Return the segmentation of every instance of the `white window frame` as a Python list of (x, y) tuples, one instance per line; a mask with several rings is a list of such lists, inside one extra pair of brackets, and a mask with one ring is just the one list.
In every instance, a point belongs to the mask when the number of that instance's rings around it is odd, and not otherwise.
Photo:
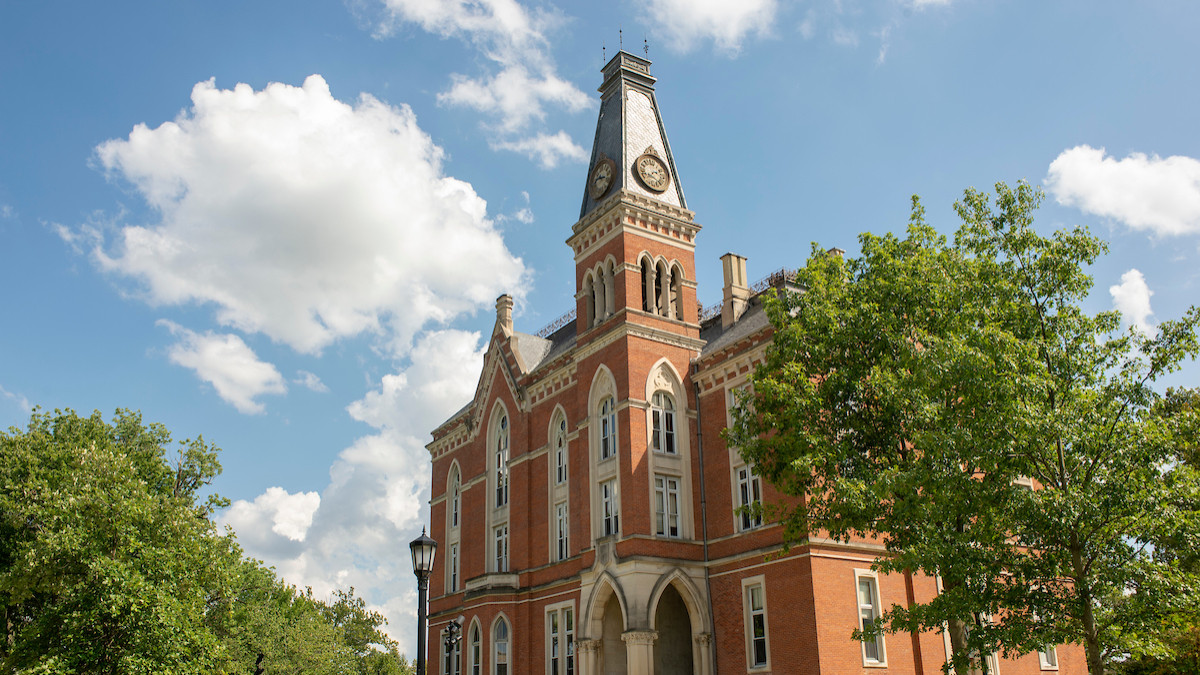
[(547, 675), (577, 675), (575, 642), (575, 634), (576, 630), (574, 602), (569, 601), (546, 607), (546, 652), (545, 659)]
[(570, 526), (570, 512), (566, 501), (560, 501), (555, 506), (555, 521), (556, 535), (555, 539), (556, 547), (556, 561), (566, 560), (570, 555), (570, 538), (569, 534)]
[[(864, 629), (864, 613), (870, 611), (872, 623), (877, 623), (882, 612), (882, 605), (879, 591), (880, 587), (877, 574), (871, 570), (854, 569), (854, 595), (858, 625), (860, 631)], [(883, 635), (879, 635), (874, 640), (877, 658), (868, 657), (866, 641), (860, 642), (862, 661), (864, 667), (880, 668), (887, 668), (887, 660), (886, 647)], [(861, 581), (869, 581), (873, 601), (869, 603), (864, 602), (860, 590)]]
[(510, 568), (509, 553), (509, 533), (508, 522), (493, 527), (494, 534), (493, 543), (493, 571), (499, 573), (504, 573), (508, 572)]
[(509, 483), (508, 468), (510, 441), (510, 431), (507, 414), (502, 414), (498, 425), (494, 458), (495, 484), (495, 508), (501, 508), (509, 504)]
[[(764, 575), (759, 575), (752, 577), (744, 578), (741, 583), (742, 587), (743, 612), (746, 664), (748, 671), (753, 672), (771, 671), (770, 632), (768, 618)], [(763, 632), (761, 640), (764, 647), (765, 659), (760, 663), (756, 661), (755, 641), (755, 617), (761, 617)], [(761, 607), (756, 609), (753, 605), (753, 599), (756, 591), (761, 601)]]
[(656, 535), (672, 538), (682, 538), (682, 531), (679, 505), (680, 485), (680, 477), (661, 474), (656, 474), (654, 478), (656, 530)]
[(457, 541), (449, 543), (447, 572), (448, 576), (447, 584), (448, 592), (452, 593), (458, 591), (459, 587), (460, 562), (459, 557), (459, 545)]
[(601, 482), (599, 486), (601, 499), (601, 526), (602, 536), (615, 536), (620, 534), (620, 504), (616, 478)]
[(674, 399), (670, 393), (661, 390), (653, 393), (651, 407), (651, 445), (654, 451), (665, 454), (674, 455), (678, 453), (678, 447), (676, 437), (675, 410)]
[[(492, 675), (513, 675), (513, 651), (512, 647), (514, 643), (511, 624), (502, 613), (494, 622), (492, 628), (492, 637), (491, 644), (492, 658), (491, 671)], [(505, 631), (505, 635), (502, 639), (497, 635), (497, 631), (502, 625)], [(500, 664), (501, 643), (504, 647), (503, 652), (505, 656), (504, 663)]]
[(618, 453), (617, 420), (615, 400), (613, 396), (607, 396), (601, 400), (599, 410), (600, 434), (600, 447), (599, 460), (604, 461), (616, 457)]
[(761, 479), (750, 464), (742, 464), (734, 467), (734, 472), (737, 488), (735, 495), (735, 516), (738, 527), (738, 531), (743, 532), (759, 528), (763, 525), (761, 514), (752, 514), (746, 509), (753, 504), (762, 504), (762, 486)]

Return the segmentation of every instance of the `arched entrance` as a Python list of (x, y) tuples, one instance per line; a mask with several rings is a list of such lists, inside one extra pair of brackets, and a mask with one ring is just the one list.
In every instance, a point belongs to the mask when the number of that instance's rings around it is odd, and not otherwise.
[(654, 648), (654, 672), (658, 675), (691, 675), (695, 672), (693, 662), (693, 649), (692, 622), (685, 602), (673, 584), (668, 584), (659, 597), (654, 616), (654, 630), (658, 633)]

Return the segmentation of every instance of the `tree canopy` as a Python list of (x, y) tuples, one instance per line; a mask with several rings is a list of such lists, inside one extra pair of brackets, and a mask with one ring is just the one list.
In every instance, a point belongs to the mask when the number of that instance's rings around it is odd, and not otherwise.
[(1083, 643), (1091, 673), (1101, 673), (1108, 658), (1163, 649), (1161, 623), (1196, 601), (1196, 577), (1159, 546), (1200, 532), (1196, 467), (1180, 461), (1183, 448), (1196, 446), (1196, 409), (1164, 413), (1154, 382), (1197, 354), (1197, 311), (1161, 324), (1153, 335), (1122, 327), (1118, 312), (1090, 313), (1083, 308), (1093, 284), (1085, 269), (1107, 250), (1105, 244), (1082, 228), (1039, 235), (1032, 219), (1043, 196), (1022, 182), (1013, 188), (998, 183), (994, 199), (972, 188), (955, 207), (963, 222), (951, 242), (928, 225), (915, 196), (906, 236), (862, 234), (860, 257), (829, 255), (816, 246), (797, 280), (803, 291), (766, 300), (775, 337), (726, 436), (766, 479), (800, 500), (777, 507), (789, 543), (802, 542), (814, 531), (839, 539), (879, 536), (889, 552), (874, 563), (881, 572), (912, 571), (940, 578), (944, 591), (929, 602), (889, 609), (878, 630), (939, 630), (948, 623), (956, 670), (966, 672), (975, 653), (1028, 653), (1066, 642)]
[(98, 412), (83, 418), (72, 411), (34, 414), (26, 429), (0, 432), (0, 606), (4, 615), (4, 638), (0, 643), (0, 668), (15, 673), (253, 673), (257, 663), (268, 673), (406, 673), (407, 664), (381, 629), (384, 620), (349, 589), (324, 602), (285, 584), (259, 562), (245, 559), (232, 534), (219, 532), (209, 516), (227, 501), (202, 494), (220, 470), (218, 450), (201, 439), (172, 444), (169, 432), (159, 424), (144, 424), (139, 413), (118, 409), (110, 424)]

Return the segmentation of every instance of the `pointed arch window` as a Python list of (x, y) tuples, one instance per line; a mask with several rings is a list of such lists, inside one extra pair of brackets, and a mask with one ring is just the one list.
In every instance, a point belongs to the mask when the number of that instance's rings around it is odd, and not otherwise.
[(510, 436), (507, 415), (502, 415), (497, 426), (495, 452), (495, 506), (499, 508), (507, 505), (509, 496), (508, 485), (509, 478), (508, 473), (509, 445)]
[(556, 426), (554, 442), (555, 462), (555, 480), (556, 484), (562, 484), (567, 480), (568, 474), (568, 456), (567, 433), (567, 426), (565, 418), (560, 417)]
[(604, 460), (616, 455), (617, 449), (616, 416), (614, 399), (609, 396), (604, 398), (600, 405), (600, 459)]
[(502, 617), (497, 620), (493, 632), (493, 675), (509, 675), (509, 627), (505, 619)]
[(652, 446), (655, 451), (670, 454), (676, 454), (675, 423), (675, 407), (673, 399), (667, 392), (659, 391), (652, 396)]
[(450, 528), (458, 528), (460, 524), (461, 502), (461, 474), (456, 466), (453, 471), (450, 483)]
[(482, 650), (480, 629), (477, 623), (472, 626), (470, 638), (469, 667), (469, 671), (470, 675), (482, 675)]

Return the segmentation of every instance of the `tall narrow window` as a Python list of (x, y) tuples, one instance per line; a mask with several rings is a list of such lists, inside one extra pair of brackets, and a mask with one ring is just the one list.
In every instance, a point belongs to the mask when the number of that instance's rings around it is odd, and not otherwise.
[(671, 454), (676, 454), (675, 432), (675, 412), (673, 398), (665, 392), (656, 392), (652, 398), (652, 446), (655, 451)]
[(680, 537), (678, 504), (679, 482), (678, 478), (658, 475), (655, 479), (656, 533), (661, 536)]
[(619, 532), (619, 505), (615, 480), (609, 480), (600, 484), (601, 494), (601, 511), (603, 519), (603, 536), (614, 535)]
[[(881, 613), (878, 591), (877, 580), (873, 575), (858, 574), (856, 578), (860, 630), (867, 632), (873, 629)], [(878, 635), (862, 642), (862, 650), (864, 663), (868, 665), (884, 664), (886, 660), (881, 638)]]
[(761, 502), (761, 481), (750, 466), (744, 465), (736, 468), (738, 488), (738, 508), (740, 527), (743, 531), (756, 528), (762, 525), (761, 515), (750, 510), (752, 506)]
[(615, 405), (612, 397), (607, 397), (601, 402), (600, 411), (600, 459), (603, 460), (615, 456), (617, 449), (616, 420)]
[(570, 520), (566, 502), (562, 502), (556, 505), (556, 528), (557, 560), (564, 560), (569, 557), (569, 524)]
[(568, 472), (568, 467), (567, 426), (565, 418), (560, 418), (554, 441), (555, 445), (556, 484), (562, 484), (567, 480)]
[(548, 675), (574, 675), (574, 638), (573, 609), (569, 606), (558, 606), (547, 610), (547, 627), (548, 635), (547, 644), (548, 652), (547, 669)]
[(460, 521), (461, 497), (461, 484), (460, 475), (456, 467), (451, 483), (450, 508), (450, 524), (453, 529), (459, 527)]
[(501, 417), (497, 432), (495, 454), (495, 481), (496, 499), (495, 506), (499, 508), (508, 504), (508, 469), (509, 447), (509, 431), (507, 415)]
[(470, 675), (482, 675), (482, 662), (481, 639), (480, 630), (478, 624), (472, 626), (470, 641)]
[(504, 618), (498, 619), (493, 632), (493, 675), (508, 675), (509, 671), (509, 628), (507, 623)]
[(505, 524), (495, 528), (494, 533), (494, 572), (507, 572), (509, 568), (509, 555), (508, 526)]
[(453, 543), (449, 546), (448, 565), (448, 575), (449, 573), (448, 588), (449, 592), (454, 592), (458, 590), (459, 570), (459, 547), (457, 543)]
[(769, 667), (769, 654), (768, 627), (763, 580), (761, 576), (755, 578), (744, 580), (743, 585), (744, 618), (746, 625), (747, 664), (750, 669)]

